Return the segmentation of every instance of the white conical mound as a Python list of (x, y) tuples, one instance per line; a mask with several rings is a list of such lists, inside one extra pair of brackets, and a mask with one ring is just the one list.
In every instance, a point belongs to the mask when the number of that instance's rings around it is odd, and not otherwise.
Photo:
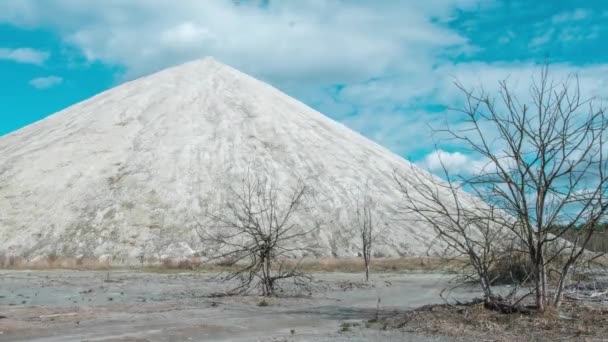
[(431, 228), (393, 213), (402, 200), (393, 178), (395, 170), (402, 174), (420, 172), (402, 158), (266, 84), (212, 59), (208, 58), (191, 62), (118, 86), (10, 134), (0, 138), (0, 252), (29, 259), (47, 255), (67, 257), (110, 257), (117, 264), (164, 257), (188, 257), (205, 249), (194, 230), (193, 220), (207, 208), (218, 206), (229, 186), (236, 186), (245, 172), (271, 175), (273, 181), (285, 188), (300, 178), (315, 192), (322, 228), (314, 237), (321, 255), (351, 256), (356, 253), (357, 238), (346, 231), (355, 199), (354, 191), (367, 183), (381, 221), (376, 223), (385, 238), (374, 247), (377, 254), (388, 256), (424, 254), (433, 235)]

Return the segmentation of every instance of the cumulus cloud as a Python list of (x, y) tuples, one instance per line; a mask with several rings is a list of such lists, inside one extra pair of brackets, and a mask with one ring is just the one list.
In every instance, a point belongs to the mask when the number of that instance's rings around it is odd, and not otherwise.
[(58, 76), (46, 76), (48, 77), (43, 77), (35, 78), (29, 81), (29, 84), (34, 87), (38, 89), (45, 89), (53, 87), (62, 83), (63, 82), (63, 78)]
[(30, 48), (17, 48), (13, 49), (9, 48), (0, 48), (0, 59), (13, 61), (19, 63), (41, 65), (48, 59), (50, 53)]
[[(182, 1), (148, 0), (89, 2), (74, 0), (5, 0), (0, 2), (0, 21), (27, 28), (42, 27), (54, 29), (66, 43), (76, 47), (90, 60), (121, 66), (125, 73), (122, 79), (129, 79), (189, 60), (210, 55), (221, 61), (264, 80), (402, 155), (417, 160), (428, 154), (435, 141), (431, 130), (454, 120), (446, 107), (458, 107), (464, 100), (452, 83), (457, 80), (470, 87), (482, 85), (490, 92), (497, 90), (498, 80), (509, 78), (524, 99), (531, 83), (531, 74), (538, 70), (533, 63), (455, 62), (457, 56), (465, 56), (479, 49), (460, 31), (450, 28), (448, 24), (459, 11), (484, 8), (489, 1), (474, 0), (378, 1), (325, 1), (313, 0), (291, 1)], [(576, 71), (581, 75), (581, 84), (589, 94), (601, 94), (608, 84), (608, 65), (587, 65), (581, 68), (566, 64), (553, 66), (559, 76)], [(555, 20), (583, 21), (587, 12), (575, 11)]]
[[(5, 0), (0, 3), (0, 20), (23, 27), (47, 27), (56, 30), (66, 43), (77, 47), (89, 60), (124, 66), (124, 79), (130, 79), (174, 64), (209, 55), (272, 84), (359, 131), (396, 151), (405, 151), (402, 146), (408, 146), (397, 127), (388, 128), (375, 124), (380, 121), (423, 126), (422, 111), (404, 118), (404, 112), (395, 113), (395, 104), (407, 106), (432, 93), (436, 79), (433, 68), (439, 59), (447, 55), (464, 53), (473, 49), (467, 38), (444, 25), (457, 10), (479, 5), (478, 0), (461, 0), (409, 2), (270, 1), (265, 7), (253, 2), (216, 1), (208, 2), (145, 0), (125, 1), (106, 1), (102, 5), (70, 0), (35, 1), (31, 0)], [(336, 96), (326, 89), (337, 84), (345, 85), (342, 93)], [(358, 112), (353, 118), (349, 113), (354, 107)]]
[(534, 25), (533, 39), (529, 43), (529, 47), (534, 51), (541, 53), (546, 53), (547, 46), (551, 46), (552, 44), (563, 45), (579, 42), (595, 40), (601, 35), (602, 25), (593, 24), (592, 21), (594, 14), (591, 10), (580, 8), (570, 11), (562, 12), (554, 15)]
[(591, 14), (590, 10), (582, 9), (581, 7), (570, 12), (565, 12), (552, 16), (551, 20), (554, 24), (558, 24), (566, 22), (579, 21), (583, 20), (589, 17)]
[(457, 7), (465, 6), (476, 1), (450, 0), (441, 5), (433, 0), (428, 4), (379, 4), (368, 5), (363, 2), (313, 1), (272, 1), (265, 7), (249, 4), (236, 5), (233, 1), (196, 2), (188, 1), (167, 2), (158, 0), (138, 1), (108, 1), (99, 6), (85, 2), (62, 0), (48, 1), (8, 0), (0, 3), (0, 18), (22, 26), (49, 25), (61, 31), (65, 41), (79, 47), (89, 59), (125, 65), (130, 78), (190, 59), (211, 55), (226, 63), (275, 81), (298, 79), (344, 81), (355, 79), (363, 80), (382, 73), (393, 64), (409, 61), (410, 69), (420, 63), (430, 66), (437, 48), (466, 46), (466, 38), (432, 21), (432, 17), (447, 17)]
[(418, 163), (418, 165), (427, 170), (442, 175), (445, 169), (450, 175), (473, 175), (477, 174), (486, 168), (489, 162), (482, 160), (473, 158), (460, 152), (449, 152), (439, 149), (427, 155), (423, 160)]

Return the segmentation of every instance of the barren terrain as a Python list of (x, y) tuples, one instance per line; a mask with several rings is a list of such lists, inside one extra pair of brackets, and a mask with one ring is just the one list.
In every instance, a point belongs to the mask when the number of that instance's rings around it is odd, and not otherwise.
[[(282, 297), (268, 299), (260, 305), (262, 298), (255, 296), (223, 297), (216, 295), (227, 290), (228, 285), (219, 281), (216, 274), (201, 272), (186, 272), (90, 271), (57, 270), (49, 271), (7, 271), (0, 272), (0, 324), (0, 341), (218, 341), (322, 341), (326, 340), (427, 341), (443, 341), (443, 337), (429, 337), (416, 333), (361, 326), (367, 320), (393, 313), (397, 310), (412, 309), (426, 304), (443, 302), (438, 295), (443, 288), (451, 286), (448, 275), (421, 273), (387, 273), (375, 275), (369, 285), (361, 282), (362, 275), (358, 273), (315, 273), (311, 291), (297, 292), (286, 291)], [(474, 296), (474, 289), (462, 288), (453, 293), (454, 298), (465, 300)]]

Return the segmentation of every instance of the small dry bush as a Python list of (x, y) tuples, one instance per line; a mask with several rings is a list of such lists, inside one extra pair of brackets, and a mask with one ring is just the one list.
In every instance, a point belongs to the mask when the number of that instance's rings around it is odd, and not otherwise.
[[(125, 268), (149, 272), (170, 272), (186, 270), (193, 270), (205, 272), (220, 272), (229, 271), (238, 266), (233, 259), (223, 259), (213, 262), (205, 262), (200, 257), (180, 258), (146, 259), (144, 263), (128, 264), (124, 265), (118, 264), (113, 264), (108, 261), (102, 262), (96, 257), (61, 257), (54, 255), (29, 260), (18, 256), (0, 255), (0, 267), (7, 269), (33, 269), (37, 270), (54, 269), (104, 270), (112, 268)], [(466, 262), (456, 259), (448, 260), (437, 257), (407, 257), (403, 258), (376, 258), (372, 260), (371, 269), (375, 272), (392, 272), (409, 271), (432, 272), (452, 272), (463, 266)], [(304, 260), (292, 259), (284, 259), (274, 265), (275, 269), (281, 265), (289, 267), (293, 266), (299, 262), (301, 270), (309, 272), (364, 272), (365, 266), (362, 258), (343, 258), (325, 257), (323, 258), (309, 258)]]
[(23, 259), (21, 257), (10, 255), (0, 255), (0, 265), (4, 268), (12, 268), (17, 267), (23, 263)]
[(177, 259), (170, 258), (166, 258), (161, 261), (161, 266), (166, 269), (187, 270), (193, 270), (199, 268), (202, 264), (201, 258), (194, 257), (189, 258), (175, 258)]
[[(494, 263), (489, 271), (489, 277), (492, 281), (492, 285), (499, 285), (516, 284), (523, 285), (534, 281), (534, 266), (527, 255), (523, 253), (511, 253), (508, 257), (500, 258)], [(559, 273), (567, 259), (567, 256), (555, 256), (553, 260), (547, 266), (547, 278), (550, 283), (556, 283), (559, 279)], [(588, 280), (588, 275), (583, 272), (575, 272), (571, 270), (574, 280)], [(582, 260), (576, 265), (580, 264), (580, 270), (590, 267)], [(597, 265), (602, 266), (602, 263), (607, 261), (599, 258), (593, 262)]]
[(106, 262), (100, 262), (98, 258), (90, 257), (62, 257), (52, 254), (51, 255), (38, 257), (30, 260), (22, 257), (0, 255), (0, 267), (7, 269), (22, 269), (39, 270), (62, 269), (71, 269), (78, 270), (82, 269), (97, 270), (104, 270), (109, 268), (110, 264)]
[(500, 258), (493, 264), (488, 273), (488, 278), (492, 281), (492, 285), (515, 284), (521, 284), (530, 281), (530, 277), (533, 273), (533, 265), (529, 260), (528, 256), (522, 253), (512, 253), (510, 255)]

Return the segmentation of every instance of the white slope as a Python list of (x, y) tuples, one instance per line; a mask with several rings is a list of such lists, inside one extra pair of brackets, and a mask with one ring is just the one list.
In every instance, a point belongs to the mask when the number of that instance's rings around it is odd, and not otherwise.
[[(193, 228), (193, 216), (199, 216), (206, 208), (218, 206), (230, 186), (237, 186), (245, 170), (272, 176), (275, 183), (285, 188), (298, 179), (304, 179), (322, 200), (315, 204), (321, 212), (313, 219), (322, 219), (323, 227), (314, 238), (322, 247), (318, 250), (324, 255), (351, 256), (357, 253), (357, 239), (347, 231), (355, 197), (352, 192), (367, 183), (374, 189), (370, 193), (376, 203), (375, 211), (384, 214), (377, 226), (383, 226), (383, 237), (375, 251), (386, 256), (423, 254), (433, 236), (431, 228), (395, 215), (393, 211), (402, 200), (393, 179), (395, 169), (402, 174), (414, 172), (411, 164), (391, 152), (268, 85), (214, 60), (207, 58), (171, 68), (119, 86), (73, 106), (6, 136), (0, 138), (0, 252), (32, 259), (46, 255), (69, 257), (83, 256), (113, 258), (115, 263), (130, 263), (142, 258), (183, 257), (204, 250)], [(313, 218), (303, 217), (303, 225), (309, 224)]]

